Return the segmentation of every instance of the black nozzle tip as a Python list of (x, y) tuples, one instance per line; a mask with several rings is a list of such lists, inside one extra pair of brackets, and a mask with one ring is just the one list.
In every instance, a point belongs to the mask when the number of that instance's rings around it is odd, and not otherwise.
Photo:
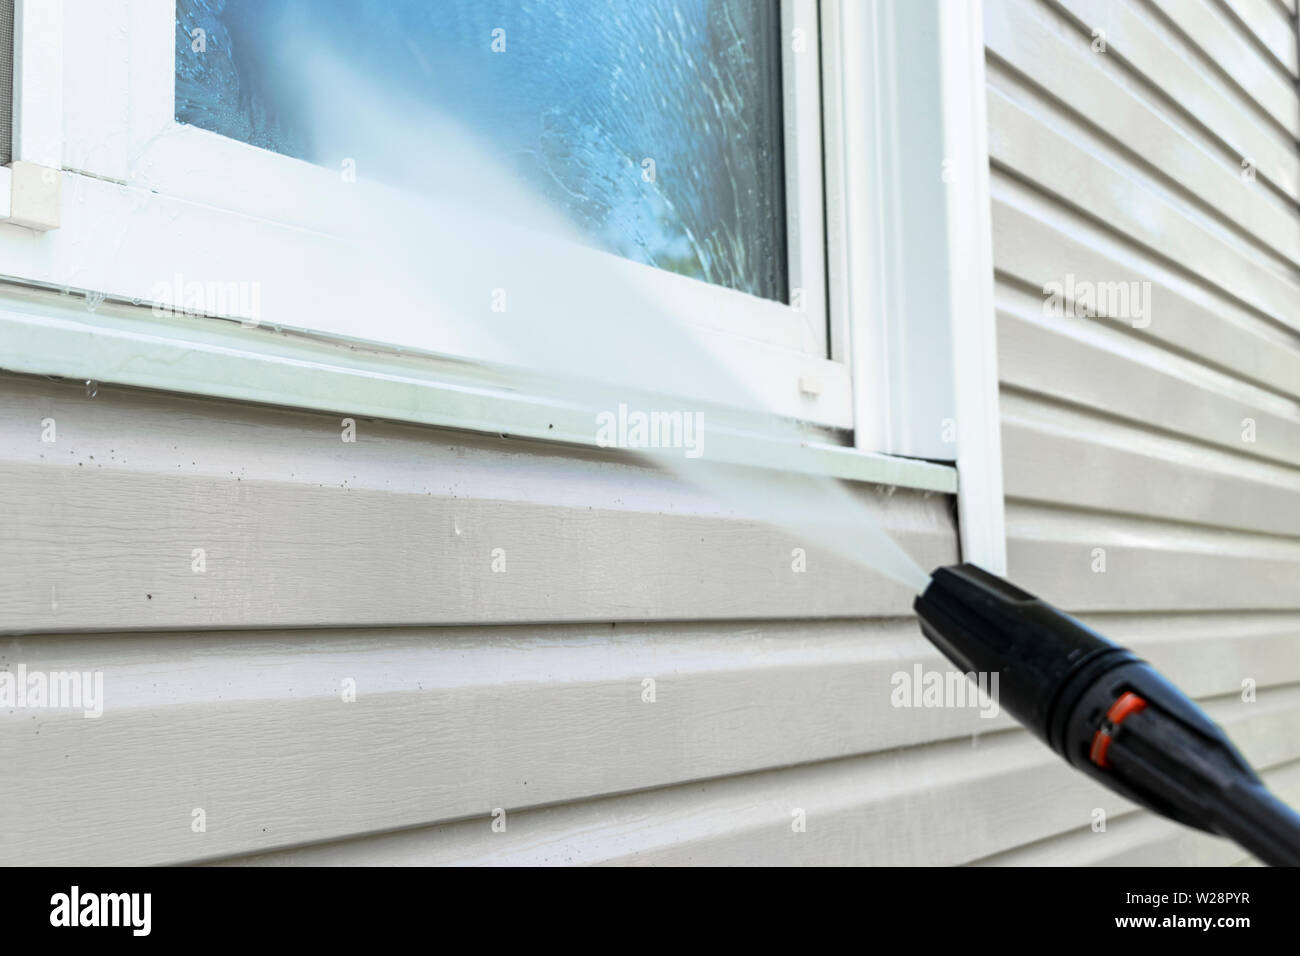
[(966, 674), (998, 676), (1000, 703), (1031, 730), (1050, 743), (1057, 737), (1050, 725), (1059, 694), (1081, 668), (1090, 667), (1098, 658), (1124, 652), (1100, 635), (1026, 591), (976, 565), (968, 563), (937, 568), (929, 585), (913, 604), (926, 637)]
[(981, 594), (986, 601), (1002, 603), (1020, 603), (1038, 601), (1036, 597), (974, 563), (965, 563), (939, 567), (931, 574), (931, 583), (922, 594), (917, 597), (914, 606), (920, 605), (923, 601), (936, 600), (939, 593), (964, 593), (966, 600), (978, 599)]

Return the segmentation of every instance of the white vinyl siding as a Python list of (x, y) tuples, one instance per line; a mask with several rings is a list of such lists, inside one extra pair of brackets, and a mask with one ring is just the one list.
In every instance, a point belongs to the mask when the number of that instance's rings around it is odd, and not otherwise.
[[(77, 350), (60, 333), (90, 320), (31, 321), (23, 374), (0, 374), (0, 667), (104, 671), (105, 716), (0, 710), (0, 863), (1198, 864), (1246, 862), (1235, 846), (1151, 816), (1074, 772), (1003, 713), (891, 706), (894, 673), (948, 668), (919, 632), (906, 590), (814, 551), (806, 574), (790, 573), (793, 539), (629, 456), (582, 446), (563, 410), (540, 406), (513, 438), (467, 430), (459, 404), (491, 387), (429, 386), (405, 366), (383, 401), (356, 413), (357, 443), (340, 442), (340, 413), (282, 407), (336, 408), (363, 397), (361, 355), (338, 362), (334, 379), (304, 374), (329, 356), (276, 345), (259, 364), (208, 361), (228, 346), (196, 330), (180, 341), (110, 317), (107, 303)], [(1300, 101), (1296, 94), (1294, 3), (1269, 0), (983, 0), (1008, 576), (1137, 650), (1205, 705), (1284, 800), (1300, 802)], [(824, 449), (823, 456), (926, 569), (960, 559), (952, 488), (931, 464), (892, 465), (887, 479)], [(1150, 325), (1043, 315), (1044, 285), (1070, 274), (1092, 281), (1150, 281)], [(67, 309), (67, 297), (13, 294), (0, 305), (14, 312)], [(73, 378), (97, 365), (112, 367), (119, 383), (90, 389)], [(935, 490), (866, 484), (905, 475)], [(118, 186), (71, 175), (69, 182), (108, 194)], [(480, 573), (504, 546), (505, 574)], [(40, 441), (45, 418), (57, 421), (57, 443)], [(1241, 701), (1244, 678), (1258, 682), (1256, 703)], [(206, 572), (192, 572), (192, 549), (205, 549)], [(1091, 51), (1093, 29), (1105, 30), (1106, 53)]]
[[(16, 709), (0, 713), (0, 762), (13, 769), (0, 789), (4, 863), (171, 863), (201, 861), (459, 821), (482, 840), (449, 844), (429, 860), (490, 858), (510, 845), (490, 829), (492, 810), (506, 808), (512, 840), (537, 806), (561, 805), (589, 829), (575, 858), (603, 855), (606, 797), (632, 791), (663, 792), (653, 826), (671, 828), (700, 781), (725, 779), (724, 793), (796, 781), (809, 808), (825, 797), (819, 781), (865, 755), (960, 732), (974, 714), (893, 711), (889, 678), (905, 658), (939, 663), (910, 619), (907, 590), (810, 548), (808, 573), (791, 572), (792, 535), (733, 515), (730, 508), (625, 455), (358, 418), (356, 444), (341, 442), (340, 417), (111, 386), (0, 375), (0, 596), (0, 657), (7, 669), (104, 671), (104, 716)], [(929, 568), (958, 558), (951, 495), (857, 486), (894, 535)], [(776, 840), (790, 832), (790, 808), (778, 807), (770, 822)], [(506, 573), (486, 573), (497, 546), (505, 547)], [(42, 421), (53, 418), (58, 441), (41, 442)], [(206, 811), (207, 832), (190, 831), (195, 808)], [(192, 549), (205, 549), (205, 573), (193, 573)], [(645, 679), (656, 680), (656, 702), (641, 701)], [(361, 857), (381, 863), (389, 837)], [(356, 681), (356, 702), (341, 700), (347, 679)], [(760, 840), (755, 859), (774, 858)]]
[[(1189, 689), (1224, 726), (1286, 801), (1300, 802), (1300, 161), (1294, 10), (1272, 0), (985, 0), (991, 180), (1010, 578), (1138, 649)], [(1035, 792), (1018, 797), (1020, 812), (1038, 812), (1038, 799), (1060, 787), (1083, 787), (1110, 815), (1105, 833), (1093, 832), (1087, 809), (1061, 816), (1030, 844), (993, 855), (986, 862), (1022, 864), (1226, 864), (1244, 857), (1236, 847), (1136, 811), (1060, 768)], [(1045, 316), (1044, 286), (1070, 273), (1078, 280), (1150, 282), (1149, 322)], [(1241, 700), (1245, 679), (1257, 682), (1257, 702)], [(1094, 573), (1095, 548), (1105, 551), (1105, 573)], [(1254, 442), (1243, 440), (1247, 418), (1254, 422)]]
[[(442, 351), (432, 331), (383, 305), (326, 233), (335, 176), (195, 130), (156, 135), (172, 125), (171, 0), (65, 0), (60, 19), (40, 4), (51, 41), (39, 114), (60, 148), (41, 158), (63, 188), (61, 224), (42, 235), (4, 226), (0, 336), (0, 669), (103, 672), (105, 713), (0, 710), (0, 826), (0, 863), (167, 864), (342, 851), (358, 862), (387, 862), (394, 840), (408, 859), (454, 863), (517, 859), (517, 839), (530, 833), (544, 860), (779, 859), (791, 852), (825, 857), (828, 831), (792, 846), (792, 812), (805, 809), (813, 834), (851, 813), (844, 850), (862, 863), (910, 854), (927, 837), (880, 826), (908, 796), (893, 783), (893, 751), (906, 746), (926, 767), (992, 724), (973, 711), (901, 711), (888, 706), (895, 671), (942, 663), (915, 626), (909, 591), (759, 521), (624, 452), (593, 448), (589, 409)], [(653, 281), (689, 289), (667, 311), (691, 321), (723, 366), (778, 414), (813, 424), (797, 444), (774, 441), (765, 420), (708, 425), (710, 459), (841, 478), (925, 569), (958, 561), (957, 480), (943, 419), (952, 417), (947, 308), (966, 295), (941, 259), (920, 276), (938, 296), (919, 340), (918, 376), (943, 412), (915, 423), (935, 453), (901, 458), (854, 440), (853, 402), (889, 386), (825, 354), (820, 291), (791, 324), (790, 307), (754, 299), (737, 326), (717, 298), (747, 298), (664, 273)], [(152, 289), (177, 277), (258, 277), (271, 263), (259, 324), (151, 312)], [(792, 86), (801, 231), (821, 243), (816, 77), (821, 63), (814, 21)], [(938, 82), (903, 103), (933, 145), (945, 95)], [(908, 5), (910, 35), (934, 40), (938, 9)], [(856, 336), (882, 317), (863, 307), (835, 328)], [(796, 248), (802, 271), (821, 281), (821, 248)], [(950, 224), (912, 206), (910, 227), (942, 233)], [(977, 501), (988, 481), (966, 481), (960, 494)], [(342, 418), (355, 420), (357, 442), (340, 442)], [(807, 548), (807, 573), (793, 573), (793, 549)], [(494, 809), (508, 812), (507, 834), (491, 829)], [(373, 345), (384, 340), (413, 346), (400, 354)], [(811, 15), (818, 5), (800, 0), (784, 8)], [(386, 323), (424, 341), (381, 334)], [(490, 573), (497, 548), (507, 570)]]

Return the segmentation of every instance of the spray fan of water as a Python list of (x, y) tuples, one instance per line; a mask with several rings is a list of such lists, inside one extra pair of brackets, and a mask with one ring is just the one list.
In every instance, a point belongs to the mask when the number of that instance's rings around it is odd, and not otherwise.
[[(519, 180), (481, 135), (449, 114), (368, 78), (310, 30), (275, 30), (271, 61), (295, 64), (297, 106), (318, 156), (341, 158), (364, 152), (358, 173), (381, 168), (385, 181), (402, 183), (401, 191), (363, 181), (339, 205), (332, 230), (348, 242), (350, 271), (364, 287), (374, 318), (361, 331), (388, 328), (441, 354), (478, 359), (525, 370), (532, 389), (543, 389), (555, 401), (589, 409), (702, 410), (706, 426), (736, 409), (763, 410), (764, 437), (798, 448), (808, 435), (774, 413), (701, 343), (699, 327), (686, 323), (652, 283), (638, 281), (638, 268), (593, 249), (555, 209)], [(705, 454), (687, 458), (680, 449), (646, 454), (657, 465), (700, 487), (741, 514), (788, 530), (808, 541), (920, 592), (930, 578), (882, 528), (874, 513), (835, 479), (765, 468), (734, 468), (712, 460)], [(508, 308), (485, 317), (484, 303), (495, 289), (508, 295)], [(592, 269), (593, 256), (606, 261)]]

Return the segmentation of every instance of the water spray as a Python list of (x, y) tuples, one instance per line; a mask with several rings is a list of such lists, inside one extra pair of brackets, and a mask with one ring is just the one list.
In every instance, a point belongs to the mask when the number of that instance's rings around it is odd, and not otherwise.
[[(531, 392), (572, 407), (593, 410), (592, 428), (629, 408), (681, 410), (681, 396), (692, 396), (685, 413), (709, 435), (760, 429), (767, 440), (796, 451), (810, 435), (770, 402), (757, 382), (744, 383), (713, 356), (699, 327), (681, 322), (679, 305), (611, 254), (594, 270), (591, 256), (574, 254), (585, 238), (504, 162), (499, 145), (457, 119), (473, 88), (443, 93), (440, 108), (411, 93), (420, 84), (385, 87), (358, 65), (352, 37), (320, 37), (314, 4), (287, 5), (279, 28), (249, 31), (248, 42), (274, 44), (265, 61), (293, 65), (281, 97), (302, 121), (302, 135), (324, 165), (334, 166), (359, 143), (372, 144), (363, 168), (406, 188), (394, 191), (363, 181), (338, 190), (329, 230), (344, 246), (362, 298), (329, 328), (319, 318), (311, 333), (372, 342), (402, 342), (413, 351), (515, 368)], [(941, 568), (931, 577), (881, 528), (874, 511), (832, 477), (786, 471), (779, 460), (741, 469), (697, 456), (658, 454), (646, 458), (722, 501), (729, 511), (784, 527), (838, 555), (923, 593), (914, 602), (925, 635), (965, 672), (999, 674), (1001, 704), (1073, 766), (1129, 799), (1184, 824), (1231, 838), (1268, 863), (1300, 865), (1300, 817), (1272, 796), (1219, 728), (1198, 707), (1147, 664), (1044, 602), (970, 564)], [(485, 312), (488, 291), (509, 291), (509, 308)], [(475, 75), (444, 66), (439, 79)]]
[(1220, 728), (1193, 701), (1130, 650), (1114, 644), (1070, 616), (983, 569), (968, 563), (938, 569), (914, 604), (924, 635), (964, 672), (1000, 674), (1000, 704), (1073, 767), (1130, 800), (1185, 825), (1232, 839), (1269, 865), (1300, 866), (1300, 816), (1269, 791)]

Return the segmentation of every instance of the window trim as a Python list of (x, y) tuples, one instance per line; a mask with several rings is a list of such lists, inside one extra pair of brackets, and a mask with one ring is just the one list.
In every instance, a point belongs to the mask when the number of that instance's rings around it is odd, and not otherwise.
[[(21, 348), (5, 351), (0, 367), (9, 372), (52, 376), (323, 411), (598, 448), (593, 426), (593, 410), (525, 389), (507, 372), (477, 363), (427, 359), (380, 348), (342, 346), (336, 341), (288, 334), (265, 327), (246, 329), (233, 322), (198, 322), (180, 317), (155, 317), (148, 311), (111, 302), (100, 303), (92, 314), (77, 298), (54, 291), (0, 287), (0, 342), (22, 343)], [(951, 494), (957, 490), (957, 472), (949, 465), (873, 453), (810, 436), (797, 441), (770, 432), (763, 417), (753, 420), (740, 413), (727, 421), (711, 415), (704, 419), (703, 440), (710, 460)]]
[(59, 170), (62, 161), (63, 39), (64, 33), (63, 0), (14, 0), (14, 58), (12, 159)]
[(822, 6), (824, 45), (829, 288), (832, 343), (843, 342), (855, 384), (854, 441), (861, 450), (955, 462), (958, 474), (958, 508), (963, 558), (1004, 574), (1006, 554), (989, 184), (982, 0), (824, 0)]
[[(787, 263), (792, 305), (803, 319), (806, 350), (833, 359), (829, 331), (824, 214), (824, 190), (821, 43), (821, 26), (818, 0), (780, 0), (781, 29), (785, 187), (787, 214)], [(795, 306), (795, 293), (800, 293), (801, 303)]]
[(0, 221), (39, 232), (57, 228), (60, 218), (61, 192), (58, 171), (62, 168), (63, 0), (49, 0), (48, 4), (29, 0), (14, 0), (12, 119), (11, 160), (8, 166), (0, 167)]
[(949, 5), (939, 11), (939, 49), (943, 134), (955, 176), (947, 195), (946, 239), (948, 312), (953, 354), (953, 392), (957, 418), (958, 518), (963, 560), (972, 561), (997, 574), (1007, 574), (1007, 554), (996, 317), (994, 298), (994, 274), (982, 0)]

